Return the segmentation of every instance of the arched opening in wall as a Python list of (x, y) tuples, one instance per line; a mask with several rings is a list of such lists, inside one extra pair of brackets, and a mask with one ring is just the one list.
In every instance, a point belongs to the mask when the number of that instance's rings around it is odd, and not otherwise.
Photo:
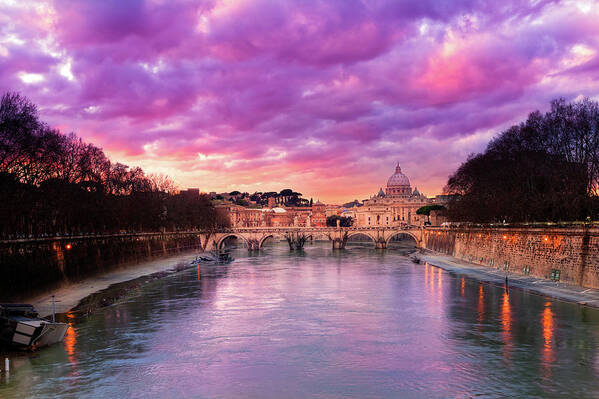
[(218, 247), (222, 250), (226, 249), (247, 248), (248, 246), (246, 240), (240, 237), (238, 237), (234, 235), (230, 235), (222, 238)]
[(271, 235), (268, 236), (262, 239), (261, 244), (261, 248), (267, 248), (276, 246), (281, 244), (281, 237)]
[(407, 233), (396, 233), (388, 239), (387, 244), (387, 249), (394, 249), (402, 251), (411, 252), (417, 249), (417, 242), (415, 238), (411, 235)]
[(363, 247), (372, 248), (374, 245), (374, 241), (369, 235), (362, 233), (357, 233), (348, 237), (346, 244), (346, 248), (351, 247)]

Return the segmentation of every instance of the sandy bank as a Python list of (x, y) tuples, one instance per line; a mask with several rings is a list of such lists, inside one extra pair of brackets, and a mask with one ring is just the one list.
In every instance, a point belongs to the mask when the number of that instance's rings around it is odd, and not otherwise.
[(110, 285), (131, 280), (154, 273), (176, 269), (178, 265), (190, 262), (195, 257), (196, 251), (190, 251), (185, 253), (172, 256), (135, 264), (126, 264), (119, 268), (103, 274), (87, 278), (79, 282), (70, 283), (52, 291), (25, 300), (24, 302), (33, 304), (41, 315), (50, 315), (52, 310), (51, 301), (51, 295), (54, 294), (56, 301), (56, 313), (64, 313), (75, 307), (82, 299), (94, 293), (109, 287)]
[(427, 262), (430, 264), (451, 272), (464, 275), (495, 284), (504, 285), (506, 275), (508, 276), (510, 288), (517, 288), (529, 290), (542, 295), (580, 304), (599, 308), (599, 290), (595, 289), (590, 289), (564, 283), (556, 282), (549, 280), (512, 273), (478, 265), (457, 259), (448, 255), (438, 254), (428, 250), (418, 255), (422, 262)]

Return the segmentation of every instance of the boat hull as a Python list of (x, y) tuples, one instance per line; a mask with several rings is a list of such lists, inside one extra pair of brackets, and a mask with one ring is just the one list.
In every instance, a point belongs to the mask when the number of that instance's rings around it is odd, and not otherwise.
[(37, 317), (37, 314), (31, 305), (20, 305), (0, 304), (0, 343), (13, 349), (27, 350), (31, 350), (57, 343), (62, 341), (67, 331), (69, 325), (65, 323), (58, 323)]

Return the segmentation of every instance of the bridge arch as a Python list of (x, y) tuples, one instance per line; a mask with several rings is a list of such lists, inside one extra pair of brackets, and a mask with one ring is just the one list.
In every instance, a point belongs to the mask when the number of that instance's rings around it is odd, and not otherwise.
[(370, 234), (366, 232), (356, 231), (358, 232), (353, 232), (347, 235), (346, 243), (353, 237), (359, 236), (363, 236), (367, 237), (371, 240), (373, 244), (376, 244), (376, 238), (374, 237)]
[(273, 234), (267, 234), (262, 237), (259, 241), (259, 246), (260, 250), (262, 248), (265, 241), (269, 238), (277, 239), (281, 239), (285, 237), (284, 236), (280, 234), (276, 233), (271, 233)]
[(392, 232), (386, 240), (386, 242), (387, 248), (394, 237), (402, 235), (405, 236), (412, 237), (410, 238), (414, 241), (416, 248), (419, 244), (419, 237), (408, 231), (403, 230), (401, 231)]
[(248, 239), (241, 234), (231, 233), (223, 235), (218, 241), (217, 244), (217, 248), (218, 250), (222, 249), (222, 245), (223, 245), (225, 240), (230, 237), (234, 237), (238, 239), (242, 239), (249, 248), (250, 245)]

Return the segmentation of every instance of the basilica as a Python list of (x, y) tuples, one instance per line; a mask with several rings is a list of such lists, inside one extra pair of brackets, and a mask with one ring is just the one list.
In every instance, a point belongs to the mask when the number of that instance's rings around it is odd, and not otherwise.
[(437, 198), (428, 198), (420, 193), (417, 188), (412, 189), (409, 179), (402, 171), (399, 162), (395, 169), (395, 173), (389, 177), (385, 191), (381, 188), (377, 194), (368, 199), (363, 201), (363, 206), (359, 207), (355, 209), (355, 222), (356, 226), (395, 226), (408, 224), (413, 225), (423, 225), (427, 216), (417, 215), (416, 211), (421, 207), (438, 203)]

